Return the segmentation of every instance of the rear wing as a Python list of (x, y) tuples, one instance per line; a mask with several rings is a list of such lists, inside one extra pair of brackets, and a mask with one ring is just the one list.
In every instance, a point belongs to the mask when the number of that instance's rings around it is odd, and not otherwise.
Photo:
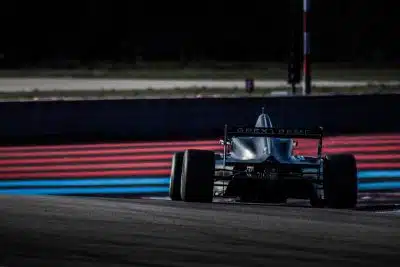
[(323, 127), (318, 127), (314, 129), (298, 128), (270, 128), (248, 127), (239, 127), (237, 126), (229, 127), (225, 124), (224, 135), (224, 140), (221, 140), (224, 147), (223, 161), (225, 166), (227, 150), (227, 146), (229, 143), (228, 138), (231, 137), (247, 136), (256, 137), (262, 137), (285, 138), (293, 138), (314, 139), (318, 139), (318, 143), (317, 154), (320, 160), (322, 156)]
[(236, 127), (238, 126), (231, 127), (225, 126), (225, 136), (243, 136), (264, 137), (287, 138), (296, 138), (321, 139), (323, 136), (323, 128), (319, 127), (315, 129), (293, 128), (292, 129), (286, 128), (270, 128), (248, 127)]

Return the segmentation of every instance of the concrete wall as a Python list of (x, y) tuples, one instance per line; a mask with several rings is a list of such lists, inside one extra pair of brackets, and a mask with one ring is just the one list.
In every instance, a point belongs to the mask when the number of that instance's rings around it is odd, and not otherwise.
[(77, 101), (22, 102), (6, 102), (0, 103), (0, 139), (2, 144), (35, 143), (55, 143), (92, 142), (118, 140), (155, 140), (212, 138), (223, 135), (223, 124), (253, 124), (262, 107), (269, 113), (274, 123), (282, 127), (308, 127), (323, 126), (328, 134), (395, 132), (400, 131), (400, 124), (395, 121), (400, 113), (400, 95), (362, 95), (354, 96), (273, 97), (269, 98), (225, 99), (183, 99), (125, 100)]

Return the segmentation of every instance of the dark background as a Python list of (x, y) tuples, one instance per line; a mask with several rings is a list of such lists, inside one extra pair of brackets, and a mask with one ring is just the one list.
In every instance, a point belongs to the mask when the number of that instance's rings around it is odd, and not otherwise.
[[(40, 67), (66, 67), (71, 60), (80, 65), (93, 65), (105, 61), (132, 64), (138, 61), (178, 61), (183, 62), (212, 60), (225, 61), (258, 61), (279, 62), (286, 61), (288, 57), (292, 30), (297, 27), (299, 39), (301, 38), (302, 0), (235, 1), (97, 1), (12, 1), (2, 3), (2, 39), (0, 43), (0, 68)], [(314, 62), (351, 62), (364, 66), (373, 65), (394, 66), (400, 61), (399, 14), (400, 2), (392, 0), (373, 1), (347, 0), (312, 0), (312, 57)]]

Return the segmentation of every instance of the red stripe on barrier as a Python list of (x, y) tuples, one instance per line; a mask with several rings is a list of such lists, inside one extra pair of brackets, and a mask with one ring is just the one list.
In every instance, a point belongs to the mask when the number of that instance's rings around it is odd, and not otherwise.
[(370, 135), (355, 135), (341, 136), (337, 136), (325, 137), (328, 138), (332, 138), (340, 140), (352, 140), (357, 139), (355, 140), (366, 139), (370, 139), (374, 140), (383, 139), (400, 139), (400, 134), (380, 134), (376, 135), (372, 134)]
[[(102, 177), (141, 176), (170, 176), (170, 171), (169, 167), (164, 169), (135, 170), (116, 170), (76, 171), (71, 171), (61, 172), (57, 171), (45, 172), (39, 172), (17, 173), (3, 173), (0, 175), (0, 179), (15, 179), (56, 178), (81, 178), (98, 177)], [(400, 163), (395, 162), (393, 163), (357, 163), (359, 169), (383, 169), (398, 168), (400, 167)]]
[[(372, 135), (352, 135), (332, 136), (325, 136), (324, 138), (325, 140), (329, 139), (344, 140), (361, 140), (359, 139), (368, 140), (382, 140), (389, 139), (400, 140), (400, 134), (382, 134), (376, 135), (370, 134)], [(223, 139), (223, 136), (219, 136), (221, 137), (219, 137), (215, 139)], [(312, 141), (309, 139), (303, 139), (305, 140)]]
[[(400, 151), (400, 145), (396, 146), (386, 146), (366, 147), (334, 147), (336, 148), (331, 147), (325, 148), (324, 151), (326, 153), (348, 153), (367, 152), (383, 152), (388, 151), (386, 152), (392, 151), (390, 152), (396, 151)], [(299, 148), (295, 150), (297, 154), (309, 154), (316, 153), (316, 149), (303, 149)]]
[(357, 167), (361, 169), (389, 169), (400, 168), (400, 162), (363, 162), (359, 162), (358, 164), (357, 162)]
[(0, 169), (0, 177), (3, 172), (20, 172), (33, 171), (31, 172), (38, 171), (56, 171), (79, 170), (88, 170), (111, 169), (134, 169), (155, 168), (170, 167), (172, 163), (168, 162), (134, 162), (130, 163), (113, 163), (91, 164), (67, 165), (49, 165), (37, 166), (39, 165), (33, 166), (2, 166)]
[[(2, 166), (20, 165), (25, 164), (25, 165), (32, 164), (70, 164), (74, 163), (76, 164), (89, 163), (118, 162), (122, 162), (129, 161), (133, 163), (140, 161), (167, 161), (169, 162), (172, 158), (173, 153), (166, 153), (168, 154), (145, 155), (126, 155), (122, 156), (114, 155), (98, 157), (97, 156), (91, 157), (76, 157), (48, 158), (39, 158), (17, 159), (4, 159), (0, 160), (0, 171)], [(357, 160), (400, 160), (400, 154), (355, 154)]]
[(172, 147), (163, 147), (141, 148), (115, 149), (94, 150), (90, 150), (58, 151), (45, 151), (23, 152), (8, 152), (0, 154), (0, 161), (2, 157), (37, 157), (63, 156), (74, 155), (94, 155), (119, 154), (129, 154), (152, 153), (157, 153), (182, 151), (186, 149), (194, 149), (213, 150), (217, 150), (221, 148), (221, 146), (216, 145), (212, 146), (194, 146)]
[(107, 148), (105, 149), (114, 148), (138, 148), (143, 147), (166, 146), (172, 146), (176, 147), (185, 146), (218, 145), (218, 140), (203, 140), (199, 141), (186, 141), (166, 142), (162, 142), (158, 141), (154, 142), (147, 142), (113, 143), (85, 144), (69, 145), (55, 145), (33, 146), (22, 146), (4, 147), (0, 147), (0, 152), (29, 151), (57, 150), (63, 150), (86, 149), (98, 149)]
[[(357, 152), (363, 153), (372, 152), (370, 151), (366, 151), (362, 149), (367, 146), (336, 146), (337, 147), (331, 146), (324, 146), (322, 150), (322, 154), (333, 153), (331, 152), (337, 150), (348, 151), (344, 153), (359, 153)], [(317, 150), (317, 146), (307, 147), (300, 146), (294, 149), (294, 150), (296, 154), (300, 154), (299, 150), (302, 153), (315, 154), (316, 156)], [(393, 145), (394, 149), (387, 150), (387, 152), (392, 153), (396, 153), (396, 151), (400, 154), (400, 150), (397, 150), (397, 148), (400, 148), (400, 144), (396, 145)], [(378, 151), (380, 150), (375, 150), (371, 153), (377, 152), (376, 153), (386, 152), (386, 150)], [(368, 146), (368, 147), (372, 149), (381, 147), (379, 146)]]
[[(0, 173), (0, 179), (24, 179), (53, 178), (74, 178), (97, 177), (106, 177), (129, 176), (167, 176), (171, 173), (169, 167), (164, 169), (133, 170), (101, 170), (97, 169), (93, 170), (77, 171), (69, 171), (61, 172), (56, 170), (48, 172), (29, 172), (23, 173), (19, 172), (5, 173)], [(370, 170), (375, 169), (385, 169), (400, 168), (400, 162), (385, 162), (381, 163), (357, 163), (359, 170), (368, 169)]]
[[(145, 165), (140, 163), (136, 164), (125, 163), (107, 164), (83, 165), (73, 165), (39, 166), (26, 166), (14, 167), (2, 168), (0, 172), (0, 178), (11, 173), (18, 173), (23, 176), (22, 172), (54, 172), (81, 171), (100, 171), (107, 169), (114, 169), (118, 170), (123, 169), (128, 169), (134, 171), (134, 169), (146, 168), (163, 168), (170, 169), (171, 163), (169, 162), (151, 162)], [(363, 169), (383, 169), (400, 168), (400, 162), (358, 162), (357, 164), (358, 168)], [(156, 173), (151, 173), (152, 170), (150, 169), (150, 174), (156, 175)]]
[(400, 154), (355, 154), (356, 159), (359, 160), (400, 160)]
[[(59, 149), (57, 150), (91, 149), (112, 148), (139, 147), (166, 146), (186, 146), (217, 145), (218, 139), (191, 141), (166, 141), (144, 142), (111, 143), (84, 144), (68, 145), (62, 145), (20, 146), (0, 147), (0, 152), (17, 151), (29, 151), (52, 150)], [(392, 135), (376, 136), (370, 135), (372, 136), (346, 136), (328, 137), (324, 138), (324, 141), (329, 144), (333, 143), (334, 144), (338, 143), (339, 145), (348, 144), (362, 144), (379, 143), (381, 144), (395, 142), (400, 142), (400, 135)], [(312, 140), (303, 140), (302, 143), (316, 143)]]
[(144, 176), (170, 176), (170, 169), (160, 169), (158, 170), (121, 170), (99, 171), (87, 171), (65, 172), (43, 172), (23, 173), (25, 174), (17, 173), (13, 173), (1, 174), (0, 179), (34, 179), (55, 178), (53, 179), (62, 178), (78, 178), (101, 177), (121, 177)]
[[(378, 145), (391, 144), (400, 146), (400, 135), (395, 138), (380, 139), (374, 138), (367, 138), (367, 139), (356, 137), (352, 138), (336, 137), (328, 137), (323, 139), (323, 144), (324, 148), (330, 147), (333, 146), (339, 146), (362, 145), (369, 146)], [(298, 139), (299, 143), (299, 148), (304, 148), (308, 147), (311, 148), (316, 146), (318, 142), (317, 140)]]
[(66, 163), (64, 164), (73, 163), (80, 164), (83, 162), (87, 163), (91, 162), (95, 163), (108, 162), (115, 162), (132, 161), (130, 162), (144, 161), (171, 160), (173, 153), (169, 153), (167, 154), (143, 155), (126, 155), (122, 156), (114, 155), (98, 157), (99, 156), (87, 157), (72, 157), (66, 158), (68, 157), (54, 158), (30, 158), (24, 159), (26, 158), (20, 159), (0, 159), (0, 167), (6, 165), (31, 164), (61, 164)]
[[(334, 140), (328, 141), (330, 140), (323, 142), (324, 146), (338, 146), (357, 145), (376, 145), (391, 144), (395, 144), (400, 145), (400, 139), (398, 140), (389, 139), (385, 140)], [(301, 145), (301, 142), (298, 143)]]
[[(217, 139), (213, 140), (185, 141), (166, 142), (156, 142), (114, 143), (104, 144), (106, 143), (92, 144), (69, 145), (35, 146), (27, 146), (5, 147), (0, 147), (0, 152), (34, 151), (53, 150), (58, 149), (56, 150), (92, 149), (99, 150), (104, 148), (106, 149), (119, 148), (124, 149), (153, 147), (156, 146), (170, 146), (174, 147), (195, 146), (208, 146), (217, 145)], [(372, 138), (364, 139), (363, 136), (357, 136), (345, 137), (341, 136), (337, 137), (328, 137), (324, 139), (326, 145), (338, 145), (361, 144), (379, 144), (400, 143), (400, 135), (395, 138), (380, 140), (377, 138)], [(317, 141), (304, 139), (300, 143), (300, 145), (316, 145)]]
[[(174, 147), (163, 147), (141, 148), (110, 149), (100, 150), (92, 150), (58, 151), (43, 151), (21, 152), (10, 152), (0, 153), (0, 158), (23, 157), (36, 157), (68, 156), (77, 155), (85, 156), (90, 155), (94, 156), (98, 155), (125, 154), (156, 153), (171, 152), (182, 151), (186, 149), (199, 149), (216, 151), (222, 148), (216, 145), (214, 146), (196, 146)], [(400, 151), (400, 144), (396, 145), (390, 146), (379, 146), (373, 147), (369, 146), (361, 147), (325, 147), (323, 151), (326, 153), (361, 152), (395, 151)], [(305, 148), (305, 147), (300, 146), (296, 149), (296, 153), (300, 154), (311, 155), (316, 153), (317, 149), (316, 147)]]
[[(155, 142), (103, 144), (63, 145), (59, 146), (7, 147), (0, 148), (0, 179), (49, 178), (114, 177), (119, 176), (169, 176), (172, 153), (188, 149), (196, 149), (211, 150), (221, 152), (222, 147), (215, 140), (171, 142)], [(324, 138), (323, 154), (338, 153), (354, 153), (357, 159), (359, 169), (389, 169), (400, 168), (400, 135), (388, 135), (374, 136), (350, 136), (330, 137)], [(311, 140), (299, 139), (299, 147), (295, 149), (297, 154), (315, 156), (317, 152), (317, 140)], [(392, 160), (392, 162), (373, 162), (374, 160), (379, 161)], [(372, 162), (362, 162), (368, 159)], [(10, 166), (19, 164), (24, 166)], [(109, 169), (102, 171), (99, 169)], [(25, 166), (31, 164), (33, 166)]]

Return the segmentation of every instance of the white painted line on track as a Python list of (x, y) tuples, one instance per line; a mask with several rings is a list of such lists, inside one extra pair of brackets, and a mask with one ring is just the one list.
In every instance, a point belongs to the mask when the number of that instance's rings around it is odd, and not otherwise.
[[(229, 203), (243, 205), (264, 205), (271, 206), (298, 207), (310, 207), (305, 203), (308, 201), (302, 200), (292, 200), (285, 204), (260, 203), (239, 202), (234, 199), (228, 198), (214, 198), (213, 203)], [(390, 214), (398, 216), (400, 216), (400, 208), (399, 209), (391, 210), (379, 211), (375, 211), (372, 213), (385, 214)], [(153, 200), (166, 201), (170, 201), (172, 200), (168, 197), (154, 197), (151, 196), (147, 197), (141, 197), (141, 199)]]
[(390, 214), (398, 216), (400, 216), (400, 209), (395, 209), (397, 210), (382, 211), (378, 211), (374, 213), (385, 214)]
[(151, 197), (141, 197), (141, 199), (158, 200), (172, 200), (168, 197), (153, 197), (149, 196)]

